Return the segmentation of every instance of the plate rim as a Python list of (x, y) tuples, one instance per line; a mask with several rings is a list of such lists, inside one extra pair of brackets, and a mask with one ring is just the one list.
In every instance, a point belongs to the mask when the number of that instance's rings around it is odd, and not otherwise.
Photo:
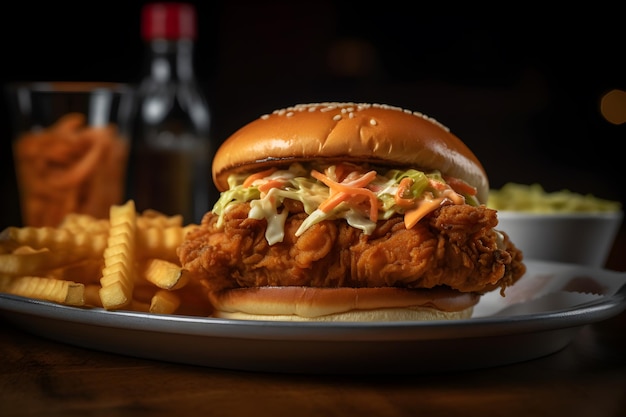
[[(25, 332), (65, 345), (143, 359), (233, 370), (287, 373), (322, 374), (421, 374), (489, 368), (534, 359), (558, 352), (571, 343), (582, 326), (606, 319), (626, 310), (626, 273), (581, 266), (540, 261), (528, 261), (530, 279), (517, 296), (523, 295), (539, 281), (539, 288), (529, 300), (540, 302), (526, 308), (518, 308), (523, 302), (513, 294), (510, 302), (501, 304), (502, 299), (490, 297), (479, 315), (468, 319), (420, 322), (309, 322), (238, 320), (196, 316), (155, 314), (132, 311), (108, 311), (96, 308), (73, 307), (4, 293), (0, 293), (0, 319)], [(580, 274), (589, 274), (606, 288), (605, 295), (577, 297), (563, 288)], [(540, 281), (546, 274), (556, 279), (547, 285)], [(557, 299), (542, 300), (541, 296), (557, 294)], [(458, 355), (458, 349), (462, 349), (465, 355)]]
[[(109, 311), (99, 308), (80, 308), (0, 292), (0, 316), (3, 311), (39, 319), (67, 322), (98, 327), (117, 328), (126, 330), (191, 335), (207, 337), (225, 337), (242, 339), (297, 340), (305, 339), (334, 341), (375, 340), (387, 341), (445, 339), (498, 336), (527, 332), (555, 330), (570, 327), (579, 327), (609, 318), (626, 310), (626, 285), (615, 294), (564, 309), (544, 312), (505, 316), (485, 316), (466, 319), (420, 322), (301, 322), (287, 321), (241, 320), (194, 316), (156, 314), (131, 311)], [(16, 321), (14, 317), (6, 317), (10, 321)]]

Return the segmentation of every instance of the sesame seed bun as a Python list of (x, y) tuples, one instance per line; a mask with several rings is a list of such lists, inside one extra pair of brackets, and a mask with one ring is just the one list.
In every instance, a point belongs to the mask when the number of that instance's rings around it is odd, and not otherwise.
[(258, 170), (271, 165), (316, 159), (394, 166), (403, 166), (425, 170), (438, 170), (443, 174), (461, 179), (477, 189), (477, 197), (480, 203), (486, 202), (489, 186), (485, 171), (478, 159), (463, 142), (440, 123), (422, 114), (387, 105), (348, 103), (315, 103), (297, 105), (265, 115), (244, 126), (227, 139), (218, 149), (213, 162), (213, 178), (218, 190), (223, 191), (228, 189), (227, 179), (230, 174)]
[(208, 295), (215, 310), (214, 316), (222, 318), (239, 319), (293, 321), (413, 321), (465, 319), (471, 317), (474, 305), (478, 302), (480, 295), (473, 293), (463, 293), (446, 288), (428, 289), (411, 289), (387, 287), (381, 288), (318, 288), (297, 286), (265, 287), (231, 289)]

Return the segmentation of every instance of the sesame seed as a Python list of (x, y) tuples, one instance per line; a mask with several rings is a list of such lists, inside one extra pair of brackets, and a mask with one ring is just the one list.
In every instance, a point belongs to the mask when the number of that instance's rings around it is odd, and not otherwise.
[[(342, 118), (341, 114), (347, 114), (350, 119), (356, 117), (355, 113), (361, 111), (372, 108), (387, 110), (392, 110), (414, 115), (430, 122), (449, 132), (448, 128), (433, 118), (416, 111), (413, 111), (399, 107), (385, 104), (373, 103), (335, 102), (322, 102), (320, 103), (299, 104), (283, 109), (275, 110), (271, 113), (275, 115), (289, 117), (293, 116), (295, 111), (302, 112), (306, 111), (311, 112), (321, 111), (319, 112), (329, 112), (339, 109), (341, 113), (333, 116), (333, 120), (337, 121)], [(372, 125), (377, 125), (377, 120), (371, 119), (369, 123)], [(262, 115), (261, 119), (267, 119), (270, 115)]]

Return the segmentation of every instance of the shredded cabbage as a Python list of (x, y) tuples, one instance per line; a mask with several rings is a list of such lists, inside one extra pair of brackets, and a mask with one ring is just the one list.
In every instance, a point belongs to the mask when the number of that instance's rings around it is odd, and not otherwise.
[[(363, 207), (363, 198), (359, 199), (344, 191), (345, 198), (327, 212), (319, 209), (320, 205), (332, 196), (333, 190), (311, 176), (311, 170), (298, 163), (293, 163), (288, 169), (276, 170), (264, 178), (254, 180), (250, 186), (243, 185), (247, 175), (233, 175), (228, 178), (229, 190), (223, 192), (213, 208), (213, 212), (219, 216), (217, 226), (222, 227), (225, 214), (233, 204), (250, 202), (249, 218), (266, 219), (268, 225), (266, 229), (266, 238), (269, 244), (280, 242), (284, 239), (284, 225), (289, 211), (282, 205), (285, 199), (300, 201), (308, 216), (295, 234), (300, 235), (313, 225), (328, 219), (345, 219), (349, 225), (361, 230), (366, 234), (371, 234), (376, 226), (376, 219), (370, 218), (370, 210)], [(405, 214), (408, 209), (397, 204), (396, 197), (401, 181), (406, 178), (410, 178), (410, 187), (403, 191), (403, 199), (414, 200), (416, 208), (425, 194), (430, 198), (439, 197), (442, 201), (451, 202), (446, 196), (452, 191), (440, 173), (436, 171), (426, 173), (414, 169), (402, 170), (393, 169), (376, 175), (374, 179), (364, 187), (375, 194), (378, 205), (378, 218), (388, 219), (395, 214)], [(328, 178), (341, 184), (336, 178), (339, 168), (335, 165), (324, 168), (324, 173)], [(475, 196), (458, 196), (461, 200), (476, 205)], [(353, 166), (355, 172), (350, 174), (352, 179), (367, 173)], [(270, 183), (281, 185), (262, 192), (263, 185)]]

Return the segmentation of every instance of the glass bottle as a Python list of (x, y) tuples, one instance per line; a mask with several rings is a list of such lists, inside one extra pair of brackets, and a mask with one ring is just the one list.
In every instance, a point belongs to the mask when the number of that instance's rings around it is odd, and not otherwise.
[(184, 3), (151, 3), (142, 8), (142, 37), (145, 43), (144, 67), (141, 80), (137, 88), (131, 125), (132, 131), (132, 141), (128, 182), (129, 198), (134, 199), (138, 211), (153, 209), (168, 215), (182, 215), (185, 224), (200, 222), (202, 217), (217, 199), (217, 193), (211, 178), (211, 165), (214, 149), (211, 139), (211, 114), (208, 103), (195, 74), (194, 65), (194, 49), (196, 37), (196, 12), (193, 5)]

